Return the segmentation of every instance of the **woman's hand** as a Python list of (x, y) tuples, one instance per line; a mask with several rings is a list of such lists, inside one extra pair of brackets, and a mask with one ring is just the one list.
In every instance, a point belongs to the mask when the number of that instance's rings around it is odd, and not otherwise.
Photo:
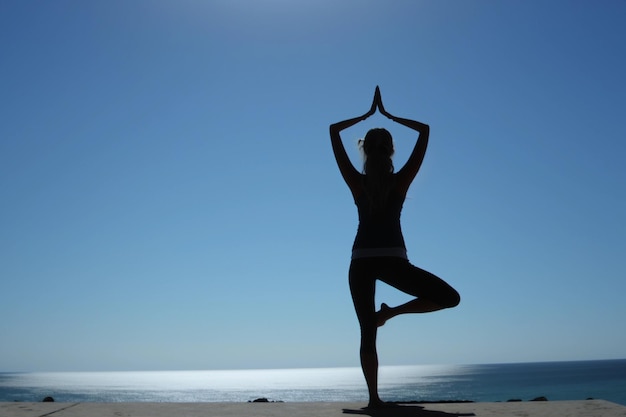
[(382, 108), (382, 100), (379, 86), (376, 86), (374, 100), (375, 105), (379, 108)]
[(382, 99), (379, 87), (377, 85), (376, 89), (375, 98), (376, 103), (377, 101), (377, 106), (381, 114), (393, 120), (394, 116), (393, 116), (385, 110), (384, 106), (382, 102)]
[(377, 85), (371, 107), (368, 112), (360, 116), (356, 117), (336, 123), (330, 126), (331, 136), (333, 136), (333, 132), (337, 133), (358, 123), (365, 120), (376, 112), (377, 107), (382, 109), (382, 102), (379, 88)]

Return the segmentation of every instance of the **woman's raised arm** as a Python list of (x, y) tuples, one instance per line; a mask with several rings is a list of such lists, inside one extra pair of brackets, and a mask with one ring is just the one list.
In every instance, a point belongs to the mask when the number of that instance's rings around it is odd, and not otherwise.
[(377, 86), (372, 106), (368, 112), (361, 116), (349, 119), (330, 125), (330, 132), (331, 142), (335, 158), (341, 173), (344, 179), (354, 195), (355, 195), (360, 185), (360, 173), (352, 164), (345, 150), (340, 134), (341, 131), (354, 125), (366, 119), (375, 113), (380, 97), (380, 92)]
[(417, 174), (422, 164), (426, 151), (429, 139), (429, 126), (423, 123), (414, 120), (396, 117), (385, 110), (381, 98), (378, 104), (379, 112), (393, 121), (415, 130), (419, 133), (418, 138), (413, 150), (406, 163), (397, 173), (397, 177), (400, 182), (398, 185), (402, 185), (406, 191), (409, 187), (412, 181)]

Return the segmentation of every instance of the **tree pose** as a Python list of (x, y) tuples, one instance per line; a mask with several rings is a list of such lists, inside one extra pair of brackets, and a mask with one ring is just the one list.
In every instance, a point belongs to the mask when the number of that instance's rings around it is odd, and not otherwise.
[[(396, 117), (385, 111), (379, 89), (377, 86), (371, 109), (362, 116), (335, 123), (330, 126), (330, 134), (333, 151), (340, 171), (352, 194), (358, 210), (359, 225), (352, 249), (352, 256), (349, 271), (349, 285), (361, 332), (360, 359), (369, 394), (369, 407), (376, 408), (386, 406), (378, 394), (378, 360), (376, 346), (377, 328), (390, 319), (400, 314), (433, 312), (441, 309), (455, 307), (461, 301), (458, 292), (440, 278), (411, 264), (408, 259), (400, 222), (400, 214), (407, 192), (423, 161), (429, 138), (429, 126), (413, 120)], [(418, 139), (405, 165), (395, 173), (391, 158), (394, 152), (392, 136), (385, 128), (370, 129), (361, 143), (365, 159), (362, 174), (351, 163), (341, 140), (340, 132), (366, 119), (375, 113), (377, 109), (385, 116), (395, 122), (408, 127), (418, 132)], [(383, 302), (378, 312), (375, 307), (375, 284), (378, 279), (416, 298), (406, 303), (392, 308)]]

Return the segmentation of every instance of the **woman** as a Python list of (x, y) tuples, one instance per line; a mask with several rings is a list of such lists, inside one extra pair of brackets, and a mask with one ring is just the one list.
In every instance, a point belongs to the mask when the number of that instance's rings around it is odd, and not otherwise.
[[(359, 226), (352, 250), (352, 258), (349, 271), (350, 289), (361, 330), (360, 358), (369, 393), (369, 407), (376, 408), (387, 405), (379, 397), (377, 387), (378, 361), (376, 347), (377, 328), (396, 315), (410, 313), (424, 313), (457, 306), (461, 297), (452, 287), (436, 276), (409, 263), (400, 223), (400, 214), (409, 186), (419, 170), (426, 151), (429, 135), (429, 126), (416, 121), (395, 117), (384, 109), (379, 89), (377, 86), (371, 109), (362, 116), (336, 123), (330, 126), (331, 141), (335, 157), (341, 173), (351, 191), (358, 210)], [(342, 143), (340, 132), (371, 116), (378, 109), (386, 117), (419, 133), (417, 142), (405, 165), (397, 172), (393, 171), (392, 156), (394, 152), (392, 138), (387, 129), (371, 129), (360, 143), (365, 157), (363, 175), (352, 165)], [(416, 298), (406, 303), (395, 307), (390, 307), (383, 303), (379, 311), (375, 310), (375, 284), (378, 279)]]

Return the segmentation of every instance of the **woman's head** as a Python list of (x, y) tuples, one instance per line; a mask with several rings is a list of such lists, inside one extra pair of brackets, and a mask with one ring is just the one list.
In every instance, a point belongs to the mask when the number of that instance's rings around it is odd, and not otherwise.
[(391, 159), (394, 153), (393, 140), (391, 134), (385, 128), (375, 128), (368, 131), (364, 139), (360, 141), (360, 146), (364, 154), (364, 170), (365, 174), (372, 174), (376, 175), (387, 174), (393, 172), (393, 165)]
[(394, 152), (393, 142), (391, 134), (385, 128), (373, 128), (367, 132), (362, 144), (363, 150), (366, 156), (376, 153), (390, 158)]

